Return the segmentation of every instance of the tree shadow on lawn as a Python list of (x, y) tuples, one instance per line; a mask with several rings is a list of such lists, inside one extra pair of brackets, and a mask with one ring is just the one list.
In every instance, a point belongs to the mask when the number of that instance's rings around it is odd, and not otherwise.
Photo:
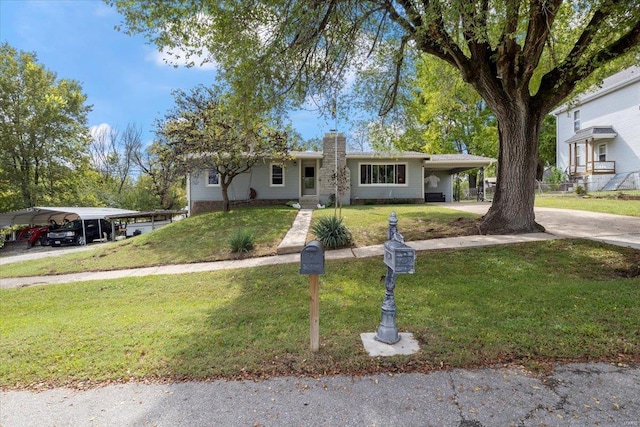
[[(524, 361), (615, 360), (625, 355), (633, 359), (640, 353), (640, 339), (633, 330), (631, 316), (637, 319), (640, 313), (634, 302), (640, 297), (640, 291), (629, 279), (621, 281), (617, 270), (637, 262), (640, 252), (608, 247), (598, 251), (599, 244), (585, 241), (553, 241), (522, 245), (420, 254), (414, 275), (402, 275), (397, 278), (398, 329), (413, 332), (420, 342), (421, 352), (411, 356), (372, 358), (365, 353), (360, 338), (361, 332), (376, 332), (380, 319), (380, 308), (384, 295), (384, 276), (386, 269), (382, 261), (363, 260), (334, 262), (327, 265), (327, 274), (320, 276), (320, 351), (309, 351), (309, 286), (307, 276), (299, 276), (297, 264), (233, 271), (233, 283), (213, 285), (211, 298), (215, 299), (215, 286), (239, 286), (236, 297), (217, 307), (210, 309), (168, 355), (171, 365), (169, 369), (177, 378), (261, 378), (283, 375), (366, 374), (384, 372), (422, 372), (451, 367), (475, 367), (500, 363), (520, 363)], [(557, 264), (548, 262), (559, 251), (572, 252), (568, 259)]]

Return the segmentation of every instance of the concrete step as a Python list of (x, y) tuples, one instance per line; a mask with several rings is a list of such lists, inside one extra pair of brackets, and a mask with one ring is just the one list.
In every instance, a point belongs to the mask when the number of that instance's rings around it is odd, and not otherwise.
[(299, 199), (299, 205), (300, 203), (302, 209), (316, 209), (319, 202), (319, 200), (317, 196), (304, 196)]

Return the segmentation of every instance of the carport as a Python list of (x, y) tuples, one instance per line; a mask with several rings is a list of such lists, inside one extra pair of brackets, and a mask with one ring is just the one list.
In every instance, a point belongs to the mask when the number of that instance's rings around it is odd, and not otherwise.
[[(137, 211), (114, 208), (98, 207), (34, 207), (21, 210), (3, 213), (0, 213), (0, 228), (9, 227), (16, 225), (46, 225), (51, 224), (53, 220), (58, 224), (62, 224), (66, 221), (81, 220), (83, 228), (83, 233), (86, 237), (85, 220), (100, 219), (105, 219), (109, 216), (116, 215), (135, 214), (139, 212)], [(98, 220), (99, 231), (101, 236), (103, 231)]]

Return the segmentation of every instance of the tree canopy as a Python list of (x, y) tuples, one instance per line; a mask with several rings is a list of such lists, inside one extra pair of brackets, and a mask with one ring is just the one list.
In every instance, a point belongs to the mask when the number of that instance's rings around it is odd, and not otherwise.
[(248, 172), (258, 163), (268, 159), (275, 160), (284, 159), (290, 149), (286, 133), (271, 126), (267, 117), (252, 108), (252, 104), (239, 102), (234, 94), (210, 87), (198, 86), (187, 92), (179, 90), (175, 92), (175, 106), (158, 124), (159, 141), (165, 141), (165, 149), (159, 146), (154, 149), (163, 155), (163, 162), (170, 162), (174, 164), (178, 173), (192, 173), (192, 179), (206, 179), (198, 174), (208, 170), (215, 174), (217, 183), (221, 188), (223, 199), (223, 210), (227, 212), (230, 208), (227, 190), (236, 176)]
[(7, 210), (34, 206), (38, 204), (61, 203), (86, 199), (82, 192), (82, 177), (88, 173), (88, 150), (89, 138), (86, 122), (90, 106), (86, 105), (86, 98), (79, 83), (73, 80), (61, 79), (38, 62), (35, 54), (18, 51), (5, 43), (0, 46), (0, 180), (2, 187), (0, 198), (0, 209)]
[(539, 135), (544, 117), (570, 94), (576, 86), (600, 68), (619, 58), (626, 59), (637, 53), (640, 40), (640, 0), (503, 0), (431, 0), (293, 1), (289, 0), (259, 1), (138, 2), (134, 0), (107, 0), (124, 13), (127, 31), (144, 34), (160, 48), (190, 57), (209, 52), (221, 71), (240, 91), (259, 100), (282, 100), (285, 94), (287, 102), (298, 103), (310, 95), (328, 99), (346, 84), (352, 71), (367, 67), (376, 69), (379, 78), (374, 80), (381, 114), (389, 112), (409, 81), (418, 52), (436, 56), (458, 70), (463, 80), (475, 88), (497, 118), (499, 139), (498, 184), (494, 200), (481, 228), (488, 233), (539, 231), (533, 210)]

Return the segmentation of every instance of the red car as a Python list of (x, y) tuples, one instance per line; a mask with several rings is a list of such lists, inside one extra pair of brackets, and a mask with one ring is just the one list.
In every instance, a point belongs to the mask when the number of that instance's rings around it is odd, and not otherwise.
[(35, 227), (31, 227), (23, 229), (19, 234), (16, 241), (27, 241), (27, 247), (29, 248), (35, 246), (36, 242), (40, 242), (41, 246), (45, 246), (48, 244), (48, 240), (47, 236), (49, 231), (49, 226), (39, 226)]

